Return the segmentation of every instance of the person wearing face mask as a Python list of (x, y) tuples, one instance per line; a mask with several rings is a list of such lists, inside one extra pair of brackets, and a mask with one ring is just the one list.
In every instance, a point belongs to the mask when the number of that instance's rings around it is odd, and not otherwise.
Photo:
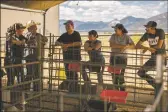
[[(143, 52), (144, 54), (147, 50), (151, 52), (151, 58), (140, 68), (138, 72), (137, 72), (140, 77), (144, 79), (155, 89), (156, 89), (156, 85), (155, 81), (153, 77), (145, 73), (149, 71), (149, 67), (151, 69), (155, 67), (156, 65), (156, 56), (157, 54), (161, 54), (164, 55), (166, 53), (165, 48), (165, 34), (163, 30), (161, 29), (155, 28), (157, 27), (157, 23), (154, 21), (150, 21), (145, 25), (144, 26), (146, 27), (146, 31), (145, 34), (144, 34), (136, 45), (136, 48), (143, 49), (144, 49)], [(141, 45), (146, 41), (148, 42), (150, 47), (148, 47)], [(145, 70), (145, 68), (148, 68), (148, 70)], [(166, 59), (165, 62), (164, 64), (166, 64)]]
[[(40, 42), (41, 46), (42, 54), (40, 55), (44, 56), (44, 46), (48, 40), (47, 37), (46, 37), (41, 34), (37, 32), (37, 25), (39, 25), (41, 24), (32, 20), (31, 20), (27, 22), (27, 28), (28, 32), (25, 35), (25, 36), (27, 39), (27, 49), (28, 53), (27, 51), (26, 61), (27, 63), (32, 62), (39, 61), (38, 58), (38, 42)], [(32, 64), (34, 65), (28, 65), (26, 66), (27, 70), (26, 81), (29, 81), (33, 79), (34, 80), (39, 78), (38, 73), (38, 65), (36, 64)], [(39, 86), (38, 82), (34, 82), (33, 85), (33, 89), (34, 91), (38, 91), (39, 90)], [(28, 84), (25, 89), (30, 89), (30, 84)]]
[(124, 78), (125, 68), (127, 64), (127, 55), (124, 53), (126, 53), (126, 49), (133, 49), (135, 47), (134, 43), (130, 37), (131, 36), (127, 35), (128, 31), (126, 29), (123, 25), (118, 23), (114, 26), (111, 27), (114, 28), (115, 32), (111, 37), (109, 41), (111, 49), (112, 53), (111, 51), (110, 61), (110, 65), (114, 66), (118, 65), (122, 66), (121, 72), (119, 74), (113, 73), (112, 74), (113, 83), (116, 90), (117, 89), (121, 91), (125, 91), (125, 87), (123, 87), (124, 82), (125, 84)]
[[(88, 68), (89, 72), (95, 72), (97, 73), (98, 81), (98, 85), (97, 92), (100, 93), (102, 91), (103, 87), (103, 75), (102, 75), (104, 70), (104, 66), (101, 66), (105, 64), (105, 60), (102, 53), (101, 52), (101, 45), (102, 47), (101, 41), (96, 38), (98, 38), (98, 34), (97, 31), (93, 30), (92, 30), (88, 32), (88, 39), (85, 43), (84, 46), (84, 50), (87, 51), (87, 52), (89, 56), (89, 61), (85, 63), (82, 67), (82, 76), (84, 80), (85, 81), (88, 81), (89, 84), (90, 80), (86, 72), (86, 68), (87, 70)], [(89, 85), (85, 82), (85, 91), (87, 89), (89, 89), (87, 85)], [(90, 64), (98, 64), (96, 65), (88, 65)]]

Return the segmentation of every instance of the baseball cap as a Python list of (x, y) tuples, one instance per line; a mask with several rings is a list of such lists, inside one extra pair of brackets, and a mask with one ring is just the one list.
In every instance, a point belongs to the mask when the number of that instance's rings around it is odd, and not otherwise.
[(112, 26), (112, 28), (117, 29), (117, 28), (122, 30), (124, 34), (125, 33), (129, 33), (128, 32), (124, 26), (125, 25), (119, 23), (114, 26)]
[(20, 23), (16, 23), (14, 24), (15, 26), (16, 31), (17, 30), (21, 29), (25, 29), (27, 27), (23, 26), (24, 25)]
[(157, 25), (158, 24), (154, 21), (150, 21), (145, 25), (143, 26), (148, 27), (156, 27)]
[(33, 21), (35, 20), (31, 20), (27, 22), (26, 27), (28, 28), (34, 25), (41, 25), (41, 23), (37, 22)]
[(72, 20), (68, 20), (63, 24), (65, 25), (70, 24), (74, 26), (74, 24)]

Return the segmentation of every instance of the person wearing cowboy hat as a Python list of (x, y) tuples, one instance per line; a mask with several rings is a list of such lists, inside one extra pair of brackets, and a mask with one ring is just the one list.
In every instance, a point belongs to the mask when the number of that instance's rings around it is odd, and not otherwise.
[[(143, 52), (144, 54), (147, 50), (151, 52), (151, 58), (140, 68), (138, 72), (137, 72), (140, 77), (144, 79), (155, 89), (156, 89), (156, 85), (155, 81), (153, 77), (145, 73), (149, 71), (144, 69), (146, 68), (150, 68), (150, 69), (155, 67), (156, 65), (156, 55), (158, 54), (162, 54), (163, 56), (166, 52), (165, 47), (165, 33), (163, 29), (155, 28), (157, 27), (157, 23), (154, 21), (150, 21), (145, 25), (143, 26), (146, 28), (146, 32), (144, 34), (141, 38), (136, 45), (136, 48), (140, 49), (144, 49)], [(148, 42), (150, 47), (148, 47), (141, 45), (146, 41)], [(165, 58), (165, 63), (164, 63), (166, 66), (166, 60)]]
[[(42, 52), (43, 53), (42, 56), (44, 54), (43, 49), (45, 44), (48, 40), (47, 37), (46, 37), (39, 33), (37, 33), (37, 25), (39, 25), (41, 24), (32, 20), (30, 20), (29, 22), (28, 20), (26, 27), (28, 31), (25, 36), (28, 40), (27, 43), (28, 50), (27, 48), (28, 54), (26, 57), (26, 62), (29, 62), (38, 61), (38, 42), (41, 42)], [(26, 66), (27, 70), (26, 81), (28, 81), (32, 79), (36, 79), (39, 78), (38, 73), (38, 65), (28, 65)], [(40, 90), (39, 89), (39, 84), (36, 82), (34, 82), (33, 86), (33, 90), (36, 91)], [(30, 83), (27, 87), (27, 89), (30, 89)], [(40, 40), (42, 41), (39, 41)]]
[[(125, 50), (130, 48), (134, 48), (135, 47), (134, 43), (130, 37), (131, 36), (127, 35), (128, 31), (126, 29), (123, 24), (122, 24), (119, 23), (114, 26), (111, 27), (114, 28), (115, 33), (113, 34), (112, 35), (109, 41), (111, 49), (112, 53), (111, 51), (110, 61), (110, 65), (114, 65), (114, 66), (118, 64), (121, 65), (126, 66), (127, 64), (127, 55), (125, 53), (126, 51)], [(115, 89), (117, 89), (121, 91), (125, 91), (125, 87), (123, 87), (124, 82), (125, 84), (124, 77), (125, 69), (124, 66), (121, 70), (120, 74), (112, 73), (113, 82)]]

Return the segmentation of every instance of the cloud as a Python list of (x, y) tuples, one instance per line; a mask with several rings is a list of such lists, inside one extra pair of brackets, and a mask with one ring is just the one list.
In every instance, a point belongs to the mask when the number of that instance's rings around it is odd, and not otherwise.
[(76, 17), (76, 13), (73, 8), (71, 8), (60, 6), (60, 16), (61, 14), (60, 19), (64, 19), (68, 20), (66, 19), (72, 19), (70, 18), (76, 19), (72, 17)]
[(130, 2), (130, 1), (125, 2), (117, 1), (79, 1), (79, 3), (77, 6), (78, 1), (69, 1), (64, 3), (63, 3), (60, 8), (60, 18), (62, 19), (66, 19), (70, 18), (74, 20), (87, 21), (101, 21), (108, 22), (114, 19), (121, 19), (127, 16), (132, 16), (142, 18), (148, 18), (156, 15), (167, 11), (167, 1), (157, 1), (153, 2), (151, 1), (147, 2), (143, 1)]
[(80, 8), (76, 11), (79, 12), (83, 12), (86, 11), (82, 8)]

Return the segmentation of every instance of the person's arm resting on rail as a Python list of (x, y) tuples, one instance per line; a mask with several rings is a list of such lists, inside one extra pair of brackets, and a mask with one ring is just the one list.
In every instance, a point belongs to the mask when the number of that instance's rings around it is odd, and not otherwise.
[(89, 43), (85, 42), (84, 46), (84, 50), (87, 51), (89, 51), (93, 49), (92, 47), (89, 47)]
[(143, 52), (144, 53), (148, 50), (152, 53), (153, 53), (157, 50), (156, 49), (148, 47), (142, 45), (143, 43), (143, 42), (147, 41), (146, 35), (148, 34), (144, 34), (140, 40), (138, 42), (135, 47), (137, 48), (135, 49), (144, 49)]

